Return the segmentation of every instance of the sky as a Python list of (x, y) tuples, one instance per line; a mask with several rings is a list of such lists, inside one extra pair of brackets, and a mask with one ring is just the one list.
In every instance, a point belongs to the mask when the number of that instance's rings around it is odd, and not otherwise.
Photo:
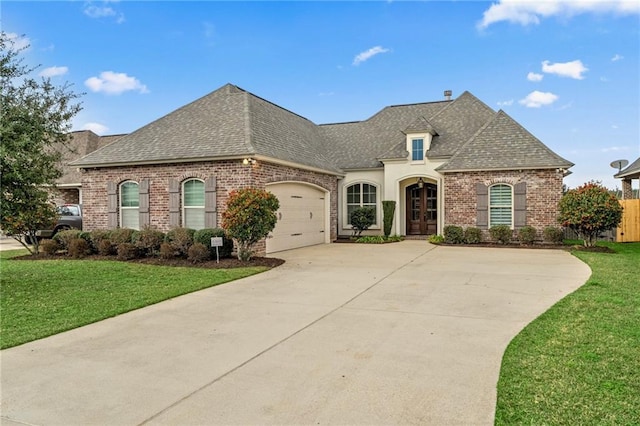
[(211, 1), (1, 1), (0, 26), (20, 46), (30, 45), (23, 54), (26, 64), (39, 67), (33, 72), (59, 85), (71, 82), (73, 92), (82, 93), (83, 110), (73, 120), (73, 130), (89, 129), (101, 135), (129, 133), (213, 91), (229, 82), (319, 124), (365, 120), (386, 106), (444, 100), (443, 90), (452, 90), (454, 99), (467, 90), (495, 110), (503, 110), (559, 155), (576, 164), (564, 182), (572, 188), (594, 179), (613, 189), (622, 187), (609, 163), (621, 159), (633, 161), (640, 156), (640, 0), (600, 0), (388, 1), (281, 1), (225, 2)]

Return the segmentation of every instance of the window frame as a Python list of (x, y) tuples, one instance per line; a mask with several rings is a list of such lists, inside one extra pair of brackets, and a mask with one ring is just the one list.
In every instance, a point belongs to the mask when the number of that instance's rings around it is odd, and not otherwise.
[[(488, 213), (487, 218), (488, 228), (499, 225), (506, 225), (513, 229), (514, 229), (514, 186), (506, 183), (496, 183), (489, 186), (487, 196), (487, 207)], [(492, 203), (492, 191), (499, 187), (508, 188), (510, 198), (509, 203)], [(496, 210), (509, 211), (509, 223), (494, 223), (492, 219), (492, 210)]]
[[(379, 208), (379, 185), (374, 183), (363, 181), (356, 181), (345, 186), (344, 195), (345, 216), (343, 228), (347, 229), (351, 227), (349, 210), (349, 206), (366, 207), (373, 207), (375, 211), (375, 223), (368, 229), (379, 229), (378, 218), (380, 209)], [(364, 185), (367, 185), (375, 190), (375, 202), (363, 202), (364, 198)], [(359, 186), (359, 203), (349, 202), (349, 189), (356, 186)], [(370, 192), (366, 193), (370, 196)]]
[[(181, 222), (183, 227), (187, 227), (187, 210), (193, 210), (200, 209), (202, 212), (202, 228), (191, 228), (197, 230), (205, 228), (206, 220), (205, 215), (206, 201), (205, 180), (198, 178), (189, 178), (182, 181), (180, 186), (181, 198), (180, 197), (181, 217)], [(202, 206), (187, 206), (185, 200), (186, 202), (186, 196), (185, 185), (190, 182), (194, 182), (195, 181), (202, 183)]]
[[(133, 180), (127, 180), (120, 183), (118, 187), (118, 198), (119, 220), (119, 224), (120, 228), (126, 228), (138, 230), (140, 229), (140, 183)], [(124, 206), (123, 203), (124, 199), (123, 194), (123, 188), (129, 184), (134, 184), (137, 189), (137, 206)], [(138, 213), (136, 215), (137, 221), (136, 227), (127, 226), (123, 226), (123, 220), (124, 218), (123, 211), (135, 211), (134, 210)]]
[[(415, 137), (417, 138), (411, 138), (411, 154), (410, 152), (412, 162), (423, 162), (425, 157), (425, 138), (419, 137), (421, 138)], [(419, 140), (420, 142), (420, 149), (417, 149), (416, 144)], [(415, 154), (416, 154), (418, 153), (420, 154), (420, 158), (415, 158)]]

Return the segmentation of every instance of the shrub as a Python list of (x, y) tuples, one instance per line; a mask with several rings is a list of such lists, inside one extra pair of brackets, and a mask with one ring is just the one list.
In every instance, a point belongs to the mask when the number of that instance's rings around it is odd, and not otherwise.
[(117, 247), (117, 260), (129, 260), (134, 259), (138, 257), (138, 250), (136, 246), (132, 243), (120, 243)]
[(478, 244), (482, 242), (483, 237), (482, 230), (476, 227), (469, 227), (465, 229), (464, 234), (464, 241), (468, 244)]
[(101, 241), (110, 240), (111, 231), (107, 230), (94, 230), (89, 233), (89, 237), (91, 244), (95, 250), (99, 252), (99, 248)]
[(396, 202), (394, 201), (384, 200), (386, 201), (382, 201), (383, 213), (384, 236), (389, 237), (392, 227), (394, 217)]
[(165, 240), (172, 245), (178, 256), (187, 257), (189, 248), (193, 243), (193, 238), (196, 230), (182, 227), (177, 227), (170, 230), (166, 235)]
[(545, 242), (556, 244), (562, 244), (564, 240), (564, 230), (558, 227), (548, 226), (543, 231), (543, 238)]
[(110, 231), (110, 239), (112, 243), (116, 246), (126, 243), (132, 243), (132, 238), (134, 231), (133, 229), (125, 228), (118, 228)]
[(210, 259), (210, 251), (208, 247), (201, 243), (197, 242), (192, 244), (188, 251), (188, 259), (194, 263), (200, 263)]
[(48, 255), (55, 255), (60, 248), (60, 247), (57, 241), (52, 239), (46, 239), (41, 242), (40, 247), (40, 248), (43, 252), (44, 253)]
[(90, 245), (86, 239), (80, 238), (73, 238), (68, 243), (68, 255), (75, 259), (83, 258), (91, 253), (91, 249)]
[(195, 243), (196, 242), (203, 244), (210, 249), (211, 258), (216, 258), (216, 248), (211, 246), (211, 237), (223, 237), (223, 245), (217, 249), (220, 257), (231, 257), (233, 249), (233, 240), (227, 236), (225, 231), (220, 228), (206, 228), (196, 231), (193, 238)]
[(518, 240), (523, 244), (529, 245), (533, 244), (536, 238), (537, 233), (536, 229), (531, 226), (524, 226), (518, 230)]
[(60, 246), (63, 251), (68, 251), (69, 245), (72, 239), (81, 238), (82, 231), (74, 229), (69, 230), (65, 230), (57, 232), (53, 238)]
[(252, 246), (265, 237), (274, 229), (277, 222), (276, 212), (280, 205), (276, 196), (264, 190), (256, 188), (247, 188), (231, 191), (227, 203), (226, 210), (223, 214), (223, 227), (231, 238), (237, 240), (237, 251), (239, 259), (245, 261), (250, 259), (252, 255)]
[(386, 241), (385, 237), (380, 235), (376, 236), (364, 236), (360, 237), (355, 240), (356, 243), (379, 244), (381, 244), (386, 242)]
[(433, 234), (428, 237), (428, 242), (434, 244), (442, 244), (445, 240), (444, 236), (440, 235)]
[(453, 225), (446, 225), (443, 230), (444, 237), (444, 241), (449, 244), (462, 244), (464, 241), (464, 237), (463, 228), (459, 226)]
[(498, 242), (502, 244), (508, 244), (511, 240), (513, 236), (513, 232), (508, 225), (497, 225), (489, 228), (489, 233), (493, 241)]
[(99, 254), (103, 256), (109, 256), (115, 254), (116, 251), (114, 246), (111, 241), (112, 240), (106, 239), (101, 239), (98, 243), (96, 249), (98, 253)]
[(564, 194), (558, 205), (560, 212), (558, 220), (562, 226), (568, 227), (576, 232), (583, 240), (586, 247), (594, 246), (595, 239), (600, 232), (616, 227), (622, 219), (622, 207), (615, 196), (599, 183), (591, 181), (575, 189), (570, 190)]
[(160, 258), (167, 260), (170, 259), (174, 258), (176, 255), (176, 251), (173, 246), (169, 243), (168, 242), (164, 242), (160, 245), (159, 254)]
[(367, 230), (370, 226), (374, 224), (376, 219), (375, 214), (375, 209), (370, 207), (360, 207), (355, 209), (351, 212), (350, 219), (350, 223), (353, 229), (355, 237), (359, 237), (363, 231)]
[(160, 245), (164, 242), (165, 234), (159, 230), (146, 226), (142, 230), (135, 232), (132, 236), (132, 241), (141, 252), (143, 255), (152, 256), (156, 255), (160, 248)]

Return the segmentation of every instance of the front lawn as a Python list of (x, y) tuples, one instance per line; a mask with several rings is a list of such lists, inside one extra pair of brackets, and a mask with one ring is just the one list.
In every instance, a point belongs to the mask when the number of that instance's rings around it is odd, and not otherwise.
[(26, 261), (10, 260), (16, 256), (25, 254), (26, 250), (0, 252), (0, 349), (4, 349), (91, 323), (181, 295), (241, 278), (264, 271), (267, 267), (248, 267), (229, 269), (212, 269), (160, 266), (105, 260), (96, 261), (63, 259)]
[(574, 251), (574, 255), (589, 265), (593, 274), (585, 285), (562, 300), (526, 327), (510, 344), (505, 353), (500, 374), (495, 422), (499, 425), (525, 424), (530, 425), (558, 425), (562, 424), (591, 425), (639, 425), (640, 419), (640, 243), (598, 243), (613, 250), (617, 253)]

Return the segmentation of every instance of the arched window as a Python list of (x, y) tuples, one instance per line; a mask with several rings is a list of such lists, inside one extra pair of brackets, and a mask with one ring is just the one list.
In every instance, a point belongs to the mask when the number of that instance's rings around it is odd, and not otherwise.
[(489, 187), (489, 227), (500, 225), (505, 225), (513, 227), (513, 189), (510, 185), (504, 184), (497, 184)]
[(120, 184), (120, 227), (123, 228), (139, 229), (139, 184), (133, 181), (126, 181)]
[(204, 181), (197, 179), (190, 179), (183, 182), (182, 187), (182, 211), (183, 225), (184, 227), (198, 230), (205, 228), (205, 185)]
[(347, 203), (347, 217), (345, 223), (349, 224), (351, 215), (354, 210), (360, 207), (372, 207), (376, 213), (375, 217), (377, 218), (377, 188), (375, 185), (364, 183), (357, 183), (347, 187), (346, 193)]

